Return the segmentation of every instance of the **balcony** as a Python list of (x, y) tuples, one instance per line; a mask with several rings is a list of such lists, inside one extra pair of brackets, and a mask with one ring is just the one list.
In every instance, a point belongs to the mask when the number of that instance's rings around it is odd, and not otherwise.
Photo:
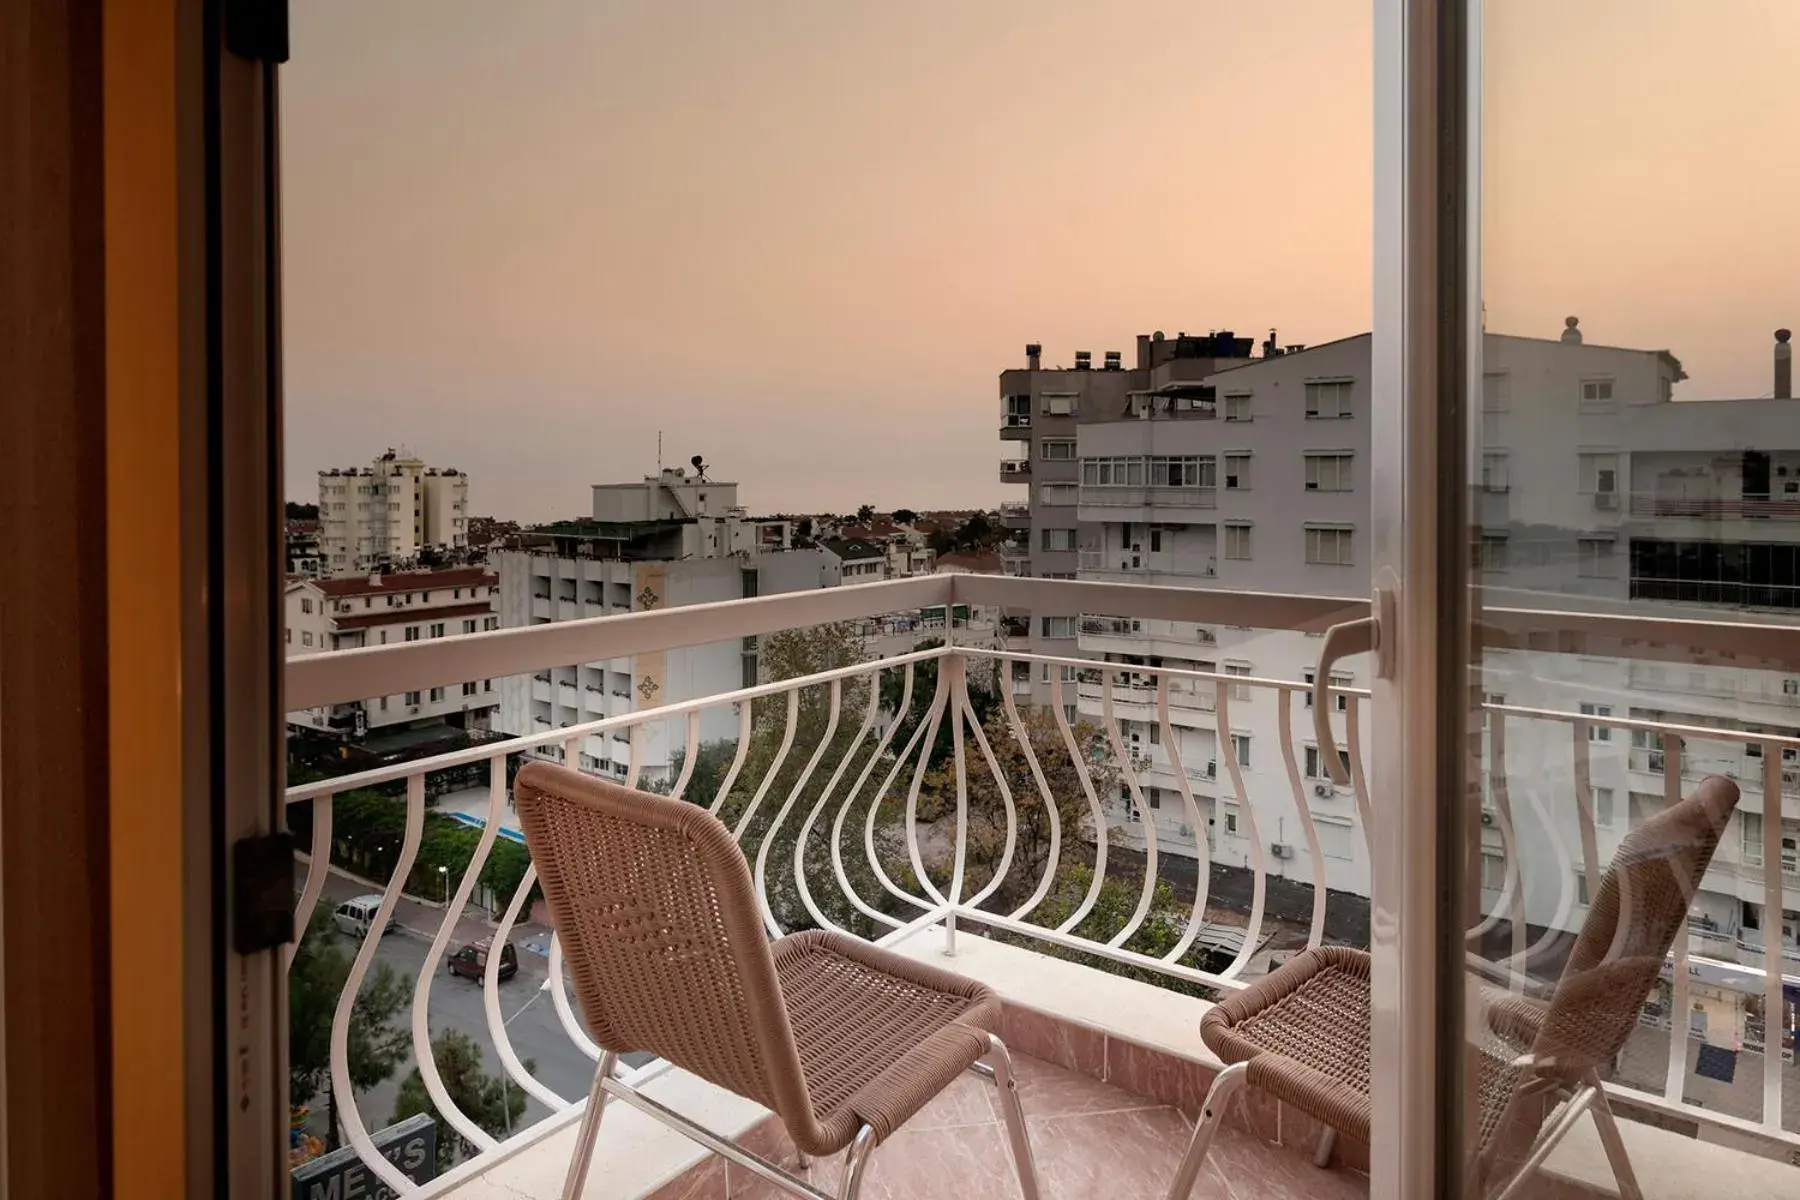
[(1027, 501), (1005, 501), (1000, 504), (998, 509), (1002, 524), (1007, 530), (1022, 530), (1029, 529), (1031, 523), (1030, 506)]
[(999, 478), (1002, 483), (1024, 483), (1029, 482), (1031, 475), (1031, 459), (1004, 459), (1000, 461)]
[(1031, 552), (1031, 547), (1027, 539), (1018, 537), (1010, 537), (1000, 542), (999, 551), (1002, 559), (1013, 561), (1029, 559)]
[[(358, 892), (380, 892), (373, 935), (359, 940), (333, 1024), (358, 1021), (354, 998), (373, 966), (398, 945), (417, 1016), (409, 1050), (439, 1108), (473, 1149), (436, 1180), (405, 1180), (376, 1145), (392, 1099), (350, 1089), (346, 1042), (333, 1043), (345, 1144), (397, 1194), (473, 1198), (556, 1197), (597, 1053), (572, 1000), (555, 931), (538, 921), (508, 800), (509, 760), (536, 755), (575, 764), (591, 738), (614, 745), (612, 777), (653, 785), (722, 815), (743, 846), (771, 928), (835, 928), (985, 981), (1002, 995), (1048, 1194), (1154, 1195), (1170, 1176), (1191, 1116), (1218, 1067), (1194, 1031), (1212, 1000), (1244, 988), (1281, 952), (1338, 938), (1343, 904), (1366, 909), (1315, 812), (1365, 846), (1381, 814), (1367, 784), (1357, 730), (1369, 730), (1368, 693), (1344, 687), (1326, 713), (1351, 742), (1349, 785), (1323, 797), (1304, 769), (1314, 719), (1305, 682), (1136, 666), (1114, 670), (992, 646), (947, 644), (858, 662), (854, 655), (748, 688), (698, 696), (659, 695), (654, 707), (288, 789), (289, 812), (307, 847), (297, 926)], [(304, 710), (475, 678), (500, 678), (758, 638), (954, 605), (1115, 613), (1120, 621), (1204, 621), (1295, 633), (1367, 610), (1344, 600), (953, 574), (683, 607), (293, 660), (288, 666), (287, 703)], [(1276, 1174), (1304, 1194), (1353, 1196), (1365, 1189), (1366, 1147), (1338, 1144), (1329, 1169), (1312, 1166), (1322, 1129), (1270, 1099), (1213, 1150), (1214, 1194), (1254, 1194)], [(980, 1092), (953, 1089), (873, 1159), (890, 1196), (948, 1196), (977, 1181), (978, 1148), (998, 1135)], [(721, 1194), (732, 1168), (623, 1105), (602, 1124), (596, 1170), (610, 1195)], [(526, 1100), (507, 1127), (490, 1129), (449, 1105), (427, 1037), (446, 1026), (466, 1033)], [(651, 1096), (792, 1161), (766, 1111), (664, 1063), (639, 1058), (626, 1073)], [(1124, 721), (1174, 722), (1181, 711), (1278, 718), (1278, 732), (1213, 759), (1182, 760), (1178, 737), (1160, 739), (1165, 770), (1134, 751)], [(1548, 931), (1528, 919), (1517, 859), (1509, 860), (1491, 931), (1525, 964), (1579, 918), (1574, 871), (1558, 869)], [(1761, 1136), (1780, 1120), (1780, 1085), (1755, 1090), (1761, 1123), (1682, 1105), (1679, 1062), (1664, 1076), (1608, 1084), (1627, 1103)], [(385, 796), (402, 822), (354, 882), (326, 869), (352, 829), (332, 816), (352, 796)], [(1682, 728), (1490, 705), (1501, 725), (1548, 728), (1584, 777), (1592, 723), (1683, 733)], [(518, 946), (519, 976), (502, 983), (491, 955), (485, 987), (445, 974), (445, 953), (480, 937)], [(970, 680), (997, 676), (1018, 697), (1047, 669), (1054, 703), (1039, 711), (1005, 703), (983, 726), (974, 723)], [(420, 851), (451, 810), (481, 831), (467, 861), (442, 875), (421, 865)], [(1735, 986), (1780, 1004), (1780, 976), (1733, 964)], [(1007, 767), (1008, 790), (992, 787), (991, 754), (1023, 744), (1033, 762)], [(1689, 942), (1683, 938), (1671, 965), (1675, 1007), (1685, 1012)], [(1666, 1064), (1686, 1047), (1649, 1035), (1634, 1052)], [(1536, 614), (1490, 608), (1489, 625), (1517, 635)], [(1537, 815), (1523, 804), (1494, 810), (1509, 838)], [(1147, 767), (1169, 777), (1153, 816), (1144, 792)], [(1196, 785), (1232, 809), (1209, 826)], [(1108, 674), (1070, 689), (1060, 672), (1071, 665)], [(652, 779), (654, 748), (679, 752), (666, 778)], [(1505, 740), (1490, 739), (1490, 767), (1505, 775)], [(1742, 733), (1775, 754), (1792, 739)], [(489, 895), (503, 851), (515, 871)], [(829, 1188), (831, 1163), (812, 1176)], [(1064, 705), (1083, 700), (1073, 726)]]
[(1800, 497), (1788, 498), (1750, 497), (1729, 498), (1672, 496), (1653, 493), (1633, 493), (1630, 498), (1630, 512), (1633, 517), (1711, 521), (1744, 519), (1759, 520), (1800, 520)]
[(1130, 551), (1115, 549), (1100, 550), (1084, 549), (1078, 554), (1078, 568), (1085, 578), (1109, 582), (1157, 583), (1163, 580), (1208, 579), (1216, 577), (1216, 559), (1178, 558), (1173, 556), (1134, 554)]
[(1001, 415), (999, 432), (1001, 440), (1029, 440), (1032, 422), (1030, 412), (1010, 412)]

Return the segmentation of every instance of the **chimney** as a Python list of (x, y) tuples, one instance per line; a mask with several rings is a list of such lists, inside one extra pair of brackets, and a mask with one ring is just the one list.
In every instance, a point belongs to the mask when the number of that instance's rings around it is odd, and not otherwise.
[(1085, 350), (1075, 352), (1075, 358), (1074, 369), (1079, 370), (1091, 370), (1091, 352)]
[(1570, 316), (1565, 319), (1565, 329), (1561, 336), (1561, 341), (1565, 344), (1581, 344), (1583, 340), (1582, 334), (1578, 327), (1578, 317)]
[(1104, 369), (1108, 371), (1118, 371), (1122, 369), (1122, 352), (1115, 350), (1109, 350), (1104, 353)]
[(1136, 364), (1138, 370), (1147, 370), (1152, 366), (1151, 357), (1151, 337), (1147, 334), (1139, 334), (1136, 339), (1137, 345), (1137, 360)]
[(1027, 369), (1035, 371), (1040, 369), (1041, 362), (1042, 345), (1038, 343), (1028, 343), (1025, 348), (1027, 359)]
[(1774, 348), (1774, 387), (1773, 394), (1775, 399), (1792, 399), (1792, 349), (1790, 345), (1791, 331), (1783, 327), (1775, 332), (1776, 344)]

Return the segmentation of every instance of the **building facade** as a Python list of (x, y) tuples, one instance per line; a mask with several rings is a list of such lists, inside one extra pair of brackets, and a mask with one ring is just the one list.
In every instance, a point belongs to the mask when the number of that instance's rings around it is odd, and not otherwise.
[[(594, 486), (592, 519), (546, 526), (531, 535), (532, 545), (497, 551), (491, 559), (499, 577), (499, 624), (509, 628), (832, 586), (840, 581), (839, 559), (824, 549), (788, 550), (789, 523), (751, 519), (737, 503), (737, 485), (671, 468), (637, 483)], [(533, 735), (690, 698), (731, 692), (758, 682), (758, 659), (755, 638), (569, 665), (502, 681), (497, 726), (512, 735)], [(666, 781), (686, 744), (685, 719), (641, 726), (640, 778), (647, 783)], [(625, 737), (603, 734), (584, 737), (577, 764), (583, 769), (625, 777), (632, 749)], [(700, 721), (700, 742), (736, 738), (739, 728), (735, 705), (704, 709)], [(564, 748), (551, 746), (541, 756), (560, 762)]]
[[(1573, 321), (1558, 338), (1485, 337), (1475, 504), (1482, 533), (1477, 555), (1486, 604), (1520, 607), (1659, 609), (1672, 618), (1730, 619), (1729, 610), (1752, 610), (1758, 622), (1800, 621), (1800, 411), (1791, 399), (1675, 400), (1683, 370), (1671, 353), (1587, 344)], [(1035, 394), (1012, 409), (1012, 436), (1030, 446), (1031, 504), (1009, 510), (1031, 575), (1064, 573), (1072, 543), (1079, 578), (1360, 598), (1369, 595), (1370, 338), (1366, 335), (1306, 348), (1265, 347), (1263, 356), (1217, 365), (1182, 392), (1126, 372), (1118, 409), (1042, 420), (1043, 372), (1002, 374), (1002, 396)], [(1234, 686), (1229, 729), (1219, 729), (1211, 686), (1171, 688), (1170, 723), (1202, 827), (1187, 818), (1153, 698), (1129, 667), (1156, 666), (1310, 681), (1320, 645), (1315, 637), (1189, 622), (1122, 620), (1102, 614), (1031, 614), (1032, 649), (1088, 657), (1113, 664), (1112, 712), (1141, 771), (1145, 813), (1114, 801), (1114, 836), (1142, 848), (1144, 815), (1156, 823), (1160, 852), (1199, 856), (1238, 867), (1252, 862), (1251, 828), (1235, 802), (1221, 756), (1234, 756), (1261, 823), (1254, 834), (1271, 870), (1310, 883), (1314, 874), (1280, 739), (1279, 692)], [(1638, 661), (1499, 649), (1485, 652), (1483, 680), (1490, 702), (1593, 716), (1586, 753), (1599, 861), (1608, 861), (1628, 827), (1663, 807), (1663, 754), (1658, 736), (1602, 727), (1607, 717), (1791, 734), (1800, 731), (1800, 680), (1745, 666), (1666, 668)], [(1504, 779), (1490, 778), (1481, 864), (1489, 904), (1499, 903), (1509, 864), (1522, 875), (1527, 923), (1572, 928), (1586, 912), (1571, 726), (1507, 718), (1501, 732)], [(1762, 922), (1779, 919), (1800, 974), (1800, 761), (1783, 764), (1786, 813), (1763, 809), (1761, 760), (1740, 741), (1688, 738), (1682, 774), (1730, 773), (1745, 794), (1696, 905), (1713, 956), (1758, 963)], [(1292, 698), (1291, 749), (1331, 888), (1367, 896), (1370, 864), (1352, 793), (1329, 780), (1323, 755), (1346, 752), (1343, 717), (1334, 715), (1338, 746), (1316, 745), (1309, 697)], [(1782, 820), (1784, 913), (1762, 912), (1762, 821)], [(1063, 698), (1097, 721), (1104, 710), (1099, 678), (1064, 668)], [(1055, 451), (1056, 480), (1039, 480), (1043, 444), (1073, 432), (1074, 453)], [(1367, 686), (1367, 663), (1351, 658), (1334, 669), (1334, 683)], [(1014, 679), (1015, 695), (1045, 701), (1049, 675)], [(1065, 474), (1075, 478), (1073, 506), (1042, 502), (1042, 487), (1064, 496)], [(1501, 832), (1496, 789), (1505, 788), (1514, 829)]]
[(468, 476), (452, 467), (428, 467), (422, 460), (389, 449), (369, 467), (334, 468), (319, 472), (319, 553), (324, 575), (333, 578), (366, 574), (374, 570), (413, 563), (426, 550), (456, 554), (468, 546)]
[[(333, 579), (292, 579), (285, 589), (286, 651), (288, 657), (476, 633), (498, 628), (499, 578), (486, 568), (474, 567)], [(496, 681), (484, 679), (289, 714), (289, 724), (346, 739), (360, 739), (377, 731), (440, 724), (471, 730), (486, 730), (500, 701)]]

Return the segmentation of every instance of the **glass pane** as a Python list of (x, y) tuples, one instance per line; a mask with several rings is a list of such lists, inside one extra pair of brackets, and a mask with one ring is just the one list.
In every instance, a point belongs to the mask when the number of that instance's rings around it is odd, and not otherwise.
[[(1789, 334), (1800, 300), (1789, 279), (1800, 258), (1800, 233), (1777, 198), (1800, 186), (1800, 159), (1770, 149), (1790, 138), (1800, 104), (1763, 86), (1800, 29), (1797, 9), (1753, 3), (1628, 5), (1487, 4), (1481, 39), (1481, 362), (1471, 376), (1470, 536), (1479, 587), (1475, 716), (1459, 941), (1469, 969), (1451, 981), (1466, 1005), (1465, 1148), (1484, 1192), (1514, 1176), (1537, 1138), (1554, 1147), (1520, 1194), (1551, 1196), (1566, 1177), (1611, 1183), (1632, 1161), (1649, 1189), (1697, 1190), (1742, 1171), (1800, 1186), (1784, 1165), (1800, 1156), (1800, 1079), (1794, 1068), (1794, 1030), (1800, 1019), (1800, 885), (1784, 840), (1800, 832), (1800, 700), (1789, 685), (1800, 672), (1800, 410), (1793, 399)], [(1590, 1108), (1563, 1127), (1568, 1104)]]

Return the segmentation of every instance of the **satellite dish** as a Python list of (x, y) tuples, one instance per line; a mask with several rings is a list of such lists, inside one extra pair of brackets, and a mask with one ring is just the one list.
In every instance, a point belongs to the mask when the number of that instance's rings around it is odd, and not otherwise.
[(703, 480), (705, 476), (706, 465), (701, 455), (696, 454), (690, 459), (690, 463), (694, 468), (698, 477)]

